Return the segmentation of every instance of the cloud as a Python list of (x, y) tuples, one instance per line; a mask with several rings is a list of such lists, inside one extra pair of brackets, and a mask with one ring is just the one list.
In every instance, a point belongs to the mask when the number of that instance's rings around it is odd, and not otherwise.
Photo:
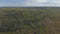
[(32, 5), (36, 4), (34, 5), (39, 4), (49, 2), (49, 0), (26, 0), (26, 4), (34, 4)]
[(27, 0), (27, 2), (25, 2), (25, 5), (30, 6), (60, 6), (60, 0)]

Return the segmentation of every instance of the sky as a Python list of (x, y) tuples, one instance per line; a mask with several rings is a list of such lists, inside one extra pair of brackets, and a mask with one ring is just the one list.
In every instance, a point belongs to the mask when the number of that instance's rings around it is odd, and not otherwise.
[(0, 0), (0, 6), (60, 6), (60, 0)]

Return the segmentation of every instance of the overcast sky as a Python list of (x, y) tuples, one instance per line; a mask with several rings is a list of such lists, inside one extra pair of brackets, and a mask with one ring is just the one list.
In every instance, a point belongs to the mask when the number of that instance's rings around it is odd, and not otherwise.
[(0, 6), (60, 6), (60, 0), (0, 0)]

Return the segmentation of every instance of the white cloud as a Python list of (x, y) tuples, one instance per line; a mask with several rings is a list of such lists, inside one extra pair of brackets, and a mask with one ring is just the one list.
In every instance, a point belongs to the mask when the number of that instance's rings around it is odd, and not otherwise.
[(38, 6), (60, 6), (60, 0), (27, 0), (26, 5), (31, 6), (35, 6), (33, 5)]
[(38, 2), (36, 3), (40, 2), (39, 3), (47, 2), (49, 0), (33, 0), (33, 2)]
[(28, 0), (25, 2), (30, 4), (31, 2), (31, 4), (42, 3), (49, 2), (49, 0)]
[(56, 0), (54, 1), (51, 2), (55, 4), (58, 5), (56, 4), (60, 5), (60, 0)]

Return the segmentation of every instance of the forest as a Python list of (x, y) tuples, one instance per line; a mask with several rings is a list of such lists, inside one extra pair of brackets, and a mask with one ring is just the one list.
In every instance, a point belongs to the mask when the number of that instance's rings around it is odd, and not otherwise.
[(0, 8), (0, 34), (60, 34), (60, 8), (42, 8), (38, 7), (40, 8)]

